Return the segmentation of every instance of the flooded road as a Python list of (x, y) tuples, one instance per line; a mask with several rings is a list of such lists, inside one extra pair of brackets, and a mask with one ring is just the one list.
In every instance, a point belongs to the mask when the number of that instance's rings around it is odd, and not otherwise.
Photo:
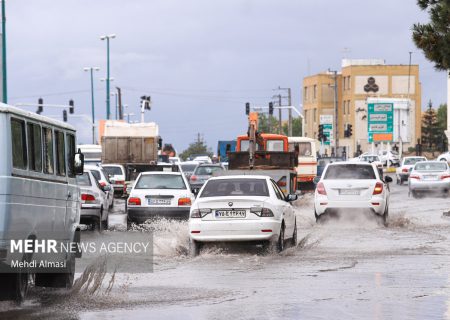
[[(390, 215), (387, 228), (363, 217), (354, 217), (319, 225), (315, 223), (312, 206), (313, 194), (307, 194), (296, 203), (299, 243), (280, 254), (260, 255), (254, 248), (234, 247), (206, 247), (198, 258), (187, 257), (188, 235), (186, 222), (161, 221), (141, 227), (154, 232), (154, 258), (153, 273), (132, 273), (102, 274), (93, 268), (93, 278), (99, 286), (91, 292), (76, 290), (68, 294), (59, 290), (31, 289), (29, 298), (21, 307), (5, 302), (0, 303), (0, 319), (13, 319), (197, 319), (268, 318), (272, 319), (295, 318), (318, 319), (450, 319), (450, 218), (443, 216), (443, 212), (450, 209), (450, 201), (441, 197), (416, 199), (408, 198), (408, 187), (391, 184)], [(121, 232), (126, 224), (119, 201), (109, 219), (111, 232)], [(77, 262), (77, 277), (88, 267), (88, 263), (82, 259)]]

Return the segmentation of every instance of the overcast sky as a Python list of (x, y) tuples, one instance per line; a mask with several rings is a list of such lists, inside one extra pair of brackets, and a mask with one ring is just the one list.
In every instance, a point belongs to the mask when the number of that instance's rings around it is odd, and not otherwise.
[[(423, 106), (431, 99), (436, 106), (446, 101), (446, 74), (437, 72), (410, 40), (412, 23), (428, 21), (427, 14), (419, 10), (414, 0), (384, 0), (372, 1), (350, 0), (195, 0), (63, 0), (7, 0), (7, 36), (9, 104), (36, 102), (42, 96), (45, 103), (66, 103), (74, 98), (77, 114), (91, 114), (89, 74), (82, 69), (86, 66), (97, 66), (102, 69), (95, 75), (96, 119), (106, 117), (105, 84), (99, 80), (106, 77), (106, 42), (99, 39), (101, 35), (115, 33), (118, 38), (111, 40), (111, 76), (115, 79), (111, 87), (120, 86), (123, 90), (123, 103), (129, 105), (129, 111), (139, 115), (139, 96), (151, 94), (153, 102), (152, 110), (146, 113), (146, 120), (158, 122), (164, 142), (173, 144), (180, 153), (200, 132), (210, 147), (216, 150), (217, 140), (232, 139), (246, 131), (245, 101), (257, 105), (267, 105), (278, 86), (292, 88), (294, 106), (301, 104), (301, 85), (303, 77), (331, 68), (340, 70), (341, 60), (344, 55), (349, 58), (383, 58), (389, 64), (408, 64), (409, 51), (413, 51), (412, 64), (419, 64)], [(91, 137), (89, 123), (73, 118), (68, 121), (78, 128), (79, 142), (90, 143)], [(61, 111), (45, 109), (45, 115), (60, 115)]]

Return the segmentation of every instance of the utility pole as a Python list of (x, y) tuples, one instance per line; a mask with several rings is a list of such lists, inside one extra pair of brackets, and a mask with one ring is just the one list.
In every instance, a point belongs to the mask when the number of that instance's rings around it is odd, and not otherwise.
[(334, 116), (335, 120), (334, 127), (334, 140), (335, 154), (337, 157), (338, 153), (339, 141), (338, 143), (339, 138), (338, 136), (339, 132), (338, 109), (338, 97), (337, 76), (337, 72), (336, 70), (332, 71), (330, 69), (327, 71), (333, 75), (334, 85), (332, 85), (334, 89)]
[(111, 115), (110, 108), (110, 79), (111, 81), (110, 74), (110, 39), (114, 39), (116, 35), (115, 34), (111, 34), (109, 35), (105, 35), (100, 37), (101, 40), (106, 40), (107, 46), (107, 66), (106, 87), (106, 109), (107, 120), (109, 120)]
[(118, 104), (119, 120), (123, 120), (123, 112), (122, 101), (121, 88), (117, 87), (116, 88), (117, 90)]
[(5, 0), (2, 0), (2, 35), (1, 39), (2, 43), (2, 102), (6, 104), (8, 100), (7, 97), (7, 70), (6, 49), (6, 23), (5, 4)]
[[(279, 134), (282, 134), (282, 110), (283, 109), (279, 108)], [(282, 105), (282, 97), (280, 93), (278, 96), (278, 104), (280, 108)]]
[(91, 90), (91, 99), (92, 119), (92, 143), (95, 144), (95, 109), (94, 88), (93, 73), (94, 71), (98, 71), (100, 69), (97, 67), (86, 67), (85, 66), (84, 71), (88, 71), (90, 72)]

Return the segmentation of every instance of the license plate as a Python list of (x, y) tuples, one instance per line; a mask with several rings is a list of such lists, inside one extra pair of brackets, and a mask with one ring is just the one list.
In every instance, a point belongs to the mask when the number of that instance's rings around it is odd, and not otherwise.
[(426, 180), (437, 180), (437, 176), (433, 175), (428, 175), (430, 176), (425, 176), (423, 177), (425, 181)]
[(245, 218), (246, 216), (246, 211), (244, 210), (216, 210), (215, 215), (216, 217), (221, 218)]
[(148, 204), (151, 205), (169, 205), (171, 204), (171, 200), (169, 199), (157, 199), (151, 198), (149, 199), (148, 200)]
[(360, 193), (360, 191), (359, 190), (349, 189), (340, 189), (339, 192), (340, 195), (359, 195)]

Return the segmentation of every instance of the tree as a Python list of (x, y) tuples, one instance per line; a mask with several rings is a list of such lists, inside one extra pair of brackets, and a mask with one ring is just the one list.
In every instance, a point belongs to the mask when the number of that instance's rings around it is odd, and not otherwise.
[(446, 0), (418, 0), (417, 3), (420, 8), (429, 12), (430, 18), (430, 22), (426, 24), (422, 24), (418, 23), (413, 25), (413, 41), (419, 49), (422, 49), (427, 59), (434, 62), (436, 70), (450, 70), (450, 1)]
[(447, 104), (441, 104), (438, 109), (437, 111), (438, 131), (438, 149), (441, 151), (446, 151), (448, 143), (447, 140), (447, 136), (446, 138), (445, 132), (447, 129)]
[[(278, 133), (279, 124), (276, 118), (272, 116), (272, 117), (269, 117), (266, 114), (260, 113), (258, 115), (258, 131), (264, 133)], [(269, 121), (269, 118), (270, 118), (270, 122)], [(269, 127), (269, 123), (270, 123), (270, 125)]]
[[(292, 121), (292, 136), (298, 137), (302, 135), (302, 121), (300, 117), (294, 117)], [(284, 124), (283, 125), (283, 134), (288, 135), (288, 124), (286, 123)]]
[(430, 101), (427, 109), (422, 115), (422, 143), (428, 145), (429, 148), (431, 148), (438, 145), (438, 134), (439, 132), (437, 115), (435, 110), (432, 106), (432, 102)]
[(198, 140), (190, 144), (188, 148), (181, 153), (180, 156), (184, 161), (192, 155), (199, 154), (206, 154), (210, 156), (211, 158), (213, 155), (213, 153), (211, 149), (206, 145), (202, 139), (198, 139)]

